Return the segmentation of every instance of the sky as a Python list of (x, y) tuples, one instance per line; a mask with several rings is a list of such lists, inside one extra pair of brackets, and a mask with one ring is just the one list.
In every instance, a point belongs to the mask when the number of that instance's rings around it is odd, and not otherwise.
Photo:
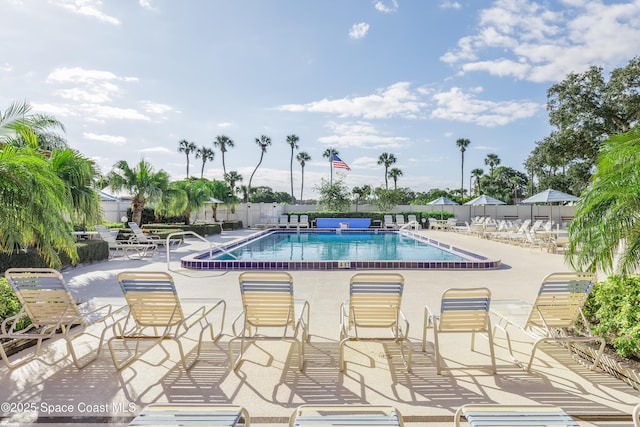
[[(235, 144), (225, 155), (226, 171), (237, 170), (246, 186), (262, 154), (255, 140), (264, 134), (272, 140), (251, 183), (290, 193), (291, 150), (286, 136), (297, 134), (299, 149), (312, 157), (304, 168), (304, 199), (315, 198), (322, 179), (329, 180), (331, 164), (321, 154), (333, 147), (352, 170), (335, 170), (334, 179), (342, 179), (348, 188), (361, 185), (384, 186), (384, 167), (376, 163), (383, 152), (393, 154), (402, 173), (396, 185), (421, 193), (434, 188), (469, 188), (470, 173), (473, 168), (489, 169), (483, 161), (489, 153), (497, 154), (502, 164), (524, 172), (523, 164), (536, 143), (551, 133), (546, 106), (546, 91), (571, 73), (580, 73), (592, 66), (602, 67), (607, 77), (612, 69), (622, 67), (640, 53), (640, 0), (492, 0), (104, 0), (0, 0), (0, 112), (16, 101), (28, 101), (36, 113), (51, 114), (64, 124), (68, 145), (95, 161), (104, 175), (121, 159), (133, 166), (143, 159), (175, 180), (185, 178), (187, 157), (178, 151), (180, 140), (215, 149), (215, 160), (205, 163), (204, 178), (223, 179), (221, 152), (211, 144), (218, 135), (227, 135)], [(294, 196), (300, 199), (301, 167), (293, 158)], [(462, 178), (458, 138), (469, 138)], [(200, 177), (202, 161), (190, 155), (190, 175)]]

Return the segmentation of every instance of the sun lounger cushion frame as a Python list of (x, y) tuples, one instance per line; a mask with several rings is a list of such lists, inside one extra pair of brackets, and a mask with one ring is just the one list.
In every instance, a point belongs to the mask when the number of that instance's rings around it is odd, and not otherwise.
[[(206, 304), (199, 305), (189, 314), (185, 315), (172, 278), (168, 273), (158, 272), (125, 271), (118, 274), (117, 279), (129, 307), (129, 315), (113, 325), (114, 336), (107, 341), (114, 365), (119, 371), (140, 358), (144, 353), (165, 340), (172, 340), (177, 344), (181, 362), (186, 371), (192, 368), (199, 357), (205, 332), (209, 331), (211, 340), (215, 342), (222, 334), (226, 310), (226, 302), (222, 299), (212, 300)], [(182, 342), (191, 329), (196, 327), (200, 328), (195, 357), (188, 363)], [(135, 343), (135, 349), (129, 357), (122, 361), (117, 360), (116, 342), (126, 346), (131, 342)], [(218, 334), (214, 334), (213, 316), (217, 309), (220, 325)], [(147, 341), (152, 343), (145, 351), (140, 349), (141, 341)]]
[[(396, 273), (357, 273), (350, 278), (349, 295), (349, 300), (342, 302), (340, 309), (340, 371), (346, 371), (345, 348), (346, 344), (351, 341), (391, 341), (400, 344), (401, 353), (403, 362), (409, 372), (411, 368), (412, 344), (408, 337), (410, 324), (401, 309), (401, 305), (404, 283), (404, 277)], [(372, 337), (361, 335), (358, 329), (386, 329), (392, 333), (387, 337), (377, 335)]]
[[(591, 368), (596, 369), (607, 342), (604, 337), (592, 335), (590, 325), (583, 313), (582, 309), (593, 286), (595, 279), (595, 275), (591, 273), (579, 272), (561, 272), (550, 274), (544, 278), (536, 299), (532, 305), (521, 301), (493, 301), (491, 311), (499, 320), (495, 323), (494, 332), (496, 328), (501, 330), (505, 333), (509, 352), (513, 360), (529, 372), (539, 345), (545, 342), (553, 342), (565, 344), (571, 354), (571, 342), (587, 342), (598, 341), (600, 345)], [(528, 363), (524, 366), (513, 354), (509, 330), (516, 327), (534, 340)], [(579, 335), (574, 330), (578, 326), (583, 335)]]
[[(109, 327), (109, 322), (115, 322), (117, 317), (123, 315), (124, 307), (114, 307), (110, 304), (94, 308), (90, 308), (85, 305), (78, 305), (68, 289), (61, 273), (56, 270), (48, 268), (11, 268), (4, 273), (22, 306), (19, 313), (4, 320), (0, 327), (0, 338), (36, 340), (35, 350), (27, 357), (14, 362), (10, 361), (3, 347), (0, 344), (0, 355), (9, 369), (14, 369), (41, 357), (42, 341), (51, 338), (61, 338), (65, 340), (68, 353), (78, 369), (82, 369), (97, 358), (101, 352), (105, 334)], [(87, 332), (88, 327), (95, 324), (101, 324), (99, 343), (92, 356), (83, 360), (77, 355), (73, 341)], [(15, 330), (22, 318), (29, 318), (32, 324), (20, 330)]]
[[(301, 299), (294, 299), (293, 288), (293, 277), (287, 272), (245, 272), (240, 274), (239, 279), (243, 310), (232, 323), (233, 336), (229, 341), (228, 346), (232, 369), (236, 370), (241, 363), (248, 344), (260, 340), (276, 340), (293, 342), (298, 352), (299, 370), (304, 371), (304, 344), (310, 340), (309, 326), (310, 320), (310, 307), (308, 301)], [(234, 356), (234, 343), (240, 340), (240, 349), (238, 357)], [(267, 330), (262, 334), (260, 330)]]

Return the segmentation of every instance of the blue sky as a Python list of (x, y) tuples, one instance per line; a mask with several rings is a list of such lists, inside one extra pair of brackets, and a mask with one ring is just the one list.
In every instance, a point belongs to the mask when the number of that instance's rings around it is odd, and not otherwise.
[[(466, 137), (472, 142), (465, 154), (465, 188), (472, 168), (485, 168), (484, 159), (489, 152), (499, 155), (502, 164), (522, 171), (524, 161), (537, 142), (550, 133), (545, 105), (547, 89), (571, 72), (582, 72), (591, 65), (602, 66), (607, 73), (640, 53), (640, 1), (406, 0), (226, 0), (146, 0), (110, 1), (88, 0), (3, 0), (0, 4), (0, 110), (15, 100), (28, 100), (36, 111), (52, 114), (66, 125), (68, 144), (96, 161), (104, 174), (120, 159), (133, 165), (143, 158), (178, 180), (186, 176), (186, 156), (176, 150), (182, 138), (209, 148), (217, 135), (228, 135), (236, 144), (225, 154), (226, 169), (239, 171), (246, 185), (261, 156), (255, 139), (264, 134), (273, 140), (251, 185), (267, 185), (278, 191), (290, 192), (289, 173), (290, 149), (285, 136), (297, 134), (300, 148), (312, 156), (305, 169), (304, 198), (316, 196), (315, 186), (329, 177), (329, 163), (321, 154), (333, 146), (352, 170), (338, 173), (348, 186), (384, 185), (384, 168), (376, 163), (381, 152), (393, 153), (403, 174), (397, 185), (417, 191), (460, 187), (460, 152), (454, 141)], [(222, 179), (221, 155), (217, 150), (215, 161), (206, 164), (204, 177)], [(294, 159), (294, 192), (300, 197), (300, 166)], [(200, 176), (201, 161), (191, 156), (191, 175)]]

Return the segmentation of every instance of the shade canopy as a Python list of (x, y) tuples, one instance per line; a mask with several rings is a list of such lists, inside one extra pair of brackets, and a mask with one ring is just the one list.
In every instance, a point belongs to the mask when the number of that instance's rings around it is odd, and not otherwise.
[(548, 189), (524, 200), (522, 203), (530, 204), (531, 203), (546, 203), (578, 201), (579, 198), (570, 194), (562, 192), (557, 190), (552, 189)]
[(217, 204), (220, 203), (224, 203), (223, 201), (213, 197), (210, 197), (208, 203), (213, 203)]
[(445, 197), (440, 197), (427, 203), (427, 205), (458, 205), (458, 203), (452, 200)]
[(463, 204), (466, 205), (472, 205), (476, 206), (485, 205), (502, 205), (506, 204), (506, 203), (502, 201), (486, 195), (482, 195), (478, 197)]
[(445, 204), (446, 205), (458, 205), (458, 203), (452, 200), (445, 197), (440, 197), (436, 199), (431, 201), (432, 202), (427, 203), (427, 205), (440, 205), (441, 207), (441, 220), (443, 217), (443, 213)]
[(103, 201), (118, 201), (121, 200), (117, 197), (107, 193), (99, 189), (95, 189), (95, 190), (98, 194), (102, 202)]

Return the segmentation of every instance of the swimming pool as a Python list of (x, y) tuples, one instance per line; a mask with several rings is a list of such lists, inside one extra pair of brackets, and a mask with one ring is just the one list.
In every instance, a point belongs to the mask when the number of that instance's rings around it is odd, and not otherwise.
[(189, 269), (206, 270), (245, 270), (249, 269), (282, 270), (401, 269), (491, 269), (499, 267), (500, 260), (491, 260), (483, 256), (440, 242), (418, 233), (393, 230), (356, 230), (312, 229), (308, 230), (268, 230), (259, 232), (214, 251), (210, 259), (208, 252), (182, 259), (182, 266)]

